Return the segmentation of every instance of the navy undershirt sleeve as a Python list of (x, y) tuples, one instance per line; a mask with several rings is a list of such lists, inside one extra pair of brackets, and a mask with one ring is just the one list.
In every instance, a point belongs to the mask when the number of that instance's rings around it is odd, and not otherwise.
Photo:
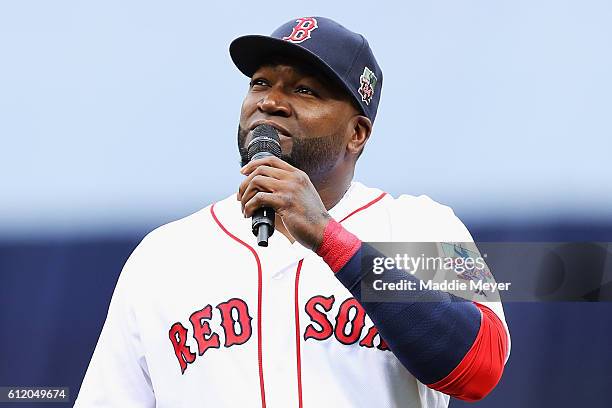
[(407, 279), (416, 281), (416, 290), (407, 292), (403, 302), (364, 302), (361, 297), (362, 259), (384, 255), (366, 243), (362, 243), (360, 248), (336, 275), (339, 280), (361, 304), (394, 354), (405, 367), (420, 381), (425, 384), (432, 384), (444, 378), (458, 365), (474, 343), (480, 327), (481, 313), (473, 303), (442, 291), (419, 289), (418, 279), (404, 271), (394, 269), (385, 271), (385, 282), (400, 282)]

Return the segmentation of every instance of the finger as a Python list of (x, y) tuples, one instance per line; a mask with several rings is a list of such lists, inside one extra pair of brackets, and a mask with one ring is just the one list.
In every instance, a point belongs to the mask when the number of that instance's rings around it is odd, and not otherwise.
[(246, 188), (251, 181), (255, 176), (260, 175), (269, 177), (277, 179), (281, 179), (286, 178), (291, 174), (285, 170), (280, 169), (272, 167), (265, 165), (263, 165), (258, 167), (252, 172), (241, 183), (238, 190), (237, 197), (238, 200), (241, 200), (243, 194)]
[(268, 177), (260, 175), (254, 177), (250, 183), (247, 186), (240, 200), (243, 207), (256, 193), (260, 191), (273, 193), (279, 190), (282, 186), (283, 181)]
[(280, 190), (284, 187), (284, 182), (273, 178), (262, 176), (256, 176), (246, 187), (244, 191), (241, 196), (240, 200), (243, 204), (247, 202), (253, 196), (259, 191), (270, 192), (274, 193)]
[(245, 217), (252, 217), (253, 213), (258, 209), (264, 207), (269, 207), (273, 208), (277, 212), (284, 207), (285, 202), (284, 198), (279, 195), (267, 192), (260, 191), (256, 194), (245, 204), (244, 209), (244, 213)]
[(273, 156), (268, 156), (263, 158), (252, 161), (245, 165), (240, 171), (243, 174), (248, 174), (252, 172), (256, 167), (263, 165), (268, 165), (268, 166), (286, 170), (287, 171), (293, 171), (297, 170), (297, 169), (281, 159), (277, 157)]

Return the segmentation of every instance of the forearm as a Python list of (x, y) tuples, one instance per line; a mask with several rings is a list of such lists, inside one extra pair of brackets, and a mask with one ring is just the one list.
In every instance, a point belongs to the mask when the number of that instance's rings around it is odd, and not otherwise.
[[(326, 227), (323, 241), (317, 252), (325, 260), (341, 282), (362, 305), (397, 358), (418, 380), (432, 388), (464, 400), (476, 400), (485, 396), (496, 384), (501, 376), (507, 348), (506, 334), (503, 325), (494, 313), (485, 307), (456, 297), (443, 291), (419, 290), (419, 284), (415, 285), (416, 289), (407, 293), (406, 302), (364, 302), (361, 295), (361, 263), (363, 258), (382, 255), (369, 245), (365, 244), (333, 220)], [(399, 270), (389, 270), (384, 273), (386, 282), (405, 280), (419, 281), (414, 277)]]

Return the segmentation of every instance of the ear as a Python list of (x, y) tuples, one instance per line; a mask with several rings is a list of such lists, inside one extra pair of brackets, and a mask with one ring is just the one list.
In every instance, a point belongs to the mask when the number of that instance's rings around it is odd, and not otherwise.
[(361, 115), (355, 115), (351, 120), (351, 134), (347, 144), (347, 154), (355, 157), (355, 161), (359, 157), (372, 131), (372, 124), (369, 118)]

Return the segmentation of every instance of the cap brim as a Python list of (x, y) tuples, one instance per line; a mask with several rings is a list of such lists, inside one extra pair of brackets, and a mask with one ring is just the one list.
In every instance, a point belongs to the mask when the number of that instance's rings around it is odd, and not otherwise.
[(310, 64), (315, 68), (319, 69), (336, 83), (342, 86), (353, 98), (357, 98), (349, 86), (332, 68), (315, 54), (300, 45), (271, 37), (259, 35), (248, 35), (239, 37), (232, 41), (229, 48), (232, 60), (238, 69), (246, 76), (251, 77), (262, 65), (272, 57), (277, 56), (283, 56), (303, 61)]
[(230, 55), (234, 63), (241, 72), (250, 77), (261, 65), (272, 57), (277, 56), (284, 56), (303, 60), (316, 65), (324, 69), (328, 74), (332, 74), (333, 70), (315, 54), (300, 45), (271, 37), (259, 35), (247, 35), (235, 39), (230, 45)]

